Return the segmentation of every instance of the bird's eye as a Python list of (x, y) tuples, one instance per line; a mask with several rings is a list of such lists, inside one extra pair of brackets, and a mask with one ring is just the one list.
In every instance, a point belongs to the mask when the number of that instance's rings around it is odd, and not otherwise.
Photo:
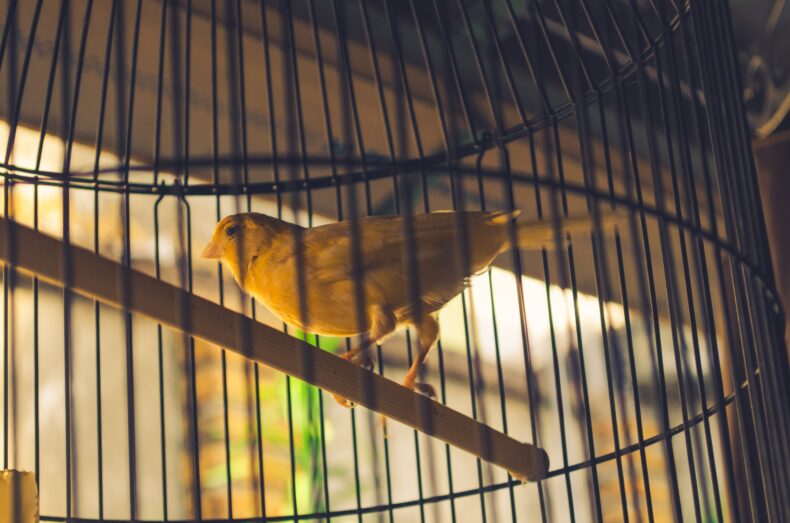
[(231, 226), (226, 229), (226, 233), (229, 237), (233, 237), (236, 233), (237, 231), (237, 227), (235, 226)]

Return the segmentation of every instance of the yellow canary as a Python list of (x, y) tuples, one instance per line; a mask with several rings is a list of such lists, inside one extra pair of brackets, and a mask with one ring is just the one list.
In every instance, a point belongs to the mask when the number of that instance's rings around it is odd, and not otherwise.
[[(201, 255), (205, 258), (222, 260), (243, 290), (261, 302), (276, 316), (289, 325), (314, 334), (343, 337), (360, 335), (360, 344), (342, 356), (357, 364), (370, 367), (372, 362), (368, 349), (385, 339), (401, 326), (412, 325), (419, 335), (417, 355), (403, 382), (404, 386), (431, 395), (435, 394), (432, 386), (415, 382), (420, 368), (439, 335), (439, 325), (434, 315), (464, 288), (468, 278), (485, 270), (499, 254), (511, 248), (510, 222), (520, 215), (520, 211), (462, 212), (443, 211), (412, 215), (409, 234), (402, 216), (376, 216), (306, 228), (258, 213), (245, 213), (227, 216), (216, 225), (212, 238)], [(516, 224), (516, 236), (518, 248), (538, 248), (552, 242), (555, 232), (551, 221)], [(589, 232), (593, 223), (590, 217), (561, 220), (562, 233)], [(610, 215), (602, 220), (607, 229), (613, 222)], [(340, 404), (351, 406), (344, 398), (334, 397)]]

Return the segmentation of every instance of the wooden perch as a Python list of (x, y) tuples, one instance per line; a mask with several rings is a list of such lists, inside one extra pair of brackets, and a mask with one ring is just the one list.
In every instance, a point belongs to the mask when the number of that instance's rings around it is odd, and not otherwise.
[(295, 338), (184, 290), (75, 246), (65, 249), (64, 242), (0, 217), (0, 258), (10, 265), (64, 287), (64, 262), (68, 262), (68, 286), (72, 291), (117, 307), (145, 315), (156, 321), (228, 349), (325, 390), (345, 397), (354, 402), (502, 467), (522, 481), (535, 481), (545, 478), (549, 464), (547, 453), (542, 449), (516, 440), (422, 395)]

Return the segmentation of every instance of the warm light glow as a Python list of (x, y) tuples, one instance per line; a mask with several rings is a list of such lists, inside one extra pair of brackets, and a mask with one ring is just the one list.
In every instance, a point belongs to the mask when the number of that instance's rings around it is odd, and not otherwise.
[[(494, 267), (491, 273), (500, 358), (505, 362), (523, 362), (523, 349), (515, 275), (509, 271)], [(545, 282), (522, 275), (522, 281), (532, 363), (538, 368), (550, 364), (551, 332)], [(470, 335), (476, 334), (478, 347), (483, 357), (492, 361), (495, 357), (494, 324), (488, 273), (473, 278), (467, 308), (474, 308), (474, 324), (470, 329)], [(575, 320), (571, 291), (551, 284), (550, 296), (557, 349), (564, 353), (575, 332)], [(92, 244), (94, 195), (91, 191), (75, 190), (71, 192), (72, 242), (88, 246)], [(57, 186), (40, 186), (38, 191), (38, 214), (40, 229), (59, 237), (62, 231), (62, 192)], [(120, 218), (118, 197), (104, 192), (100, 197), (103, 252), (119, 256)], [(443, 342), (449, 350), (466, 351), (461, 299), (458, 295), (440, 314)], [(40, 132), (21, 126), (17, 129), (11, 162), (16, 166), (30, 168), (37, 166)], [(13, 190), (11, 213), (19, 222), (33, 225), (33, 186), (29, 184), (16, 184)], [(585, 333), (600, 333), (600, 315), (598, 298), (589, 294), (578, 293), (578, 305), (581, 329)], [(58, 172), (63, 166), (64, 143), (57, 137), (46, 135), (39, 168)], [(144, 231), (144, 222), (136, 226), (134, 215), (132, 227), (140, 231), (133, 235), (135, 257), (153, 258), (153, 228)], [(72, 167), (76, 172), (92, 169), (96, 153), (92, 147), (75, 143), (72, 149)], [(623, 307), (617, 303), (607, 303), (605, 309), (606, 324), (616, 329), (624, 325)], [(167, 233), (160, 236), (160, 256), (164, 263), (173, 262), (175, 254), (174, 245)], [(285, 220), (307, 225), (308, 212), (282, 207), (282, 215)], [(254, 204), (258, 211), (271, 215), (278, 215), (275, 201), (261, 199)], [(4, 159), (10, 126), (0, 120), (0, 154)], [(195, 211), (212, 213), (213, 199), (203, 198), (192, 201)], [(118, 157), (103, 152), (100, 164), (104, 167), (115, 165)], [(330, 217), (312, 213), (313, 226), (334, 222)], [(0, 192), (0, 210), (4, 201), (4, 192)], [(145, 216), (138, 219), (145, 222), (151, 217)]]
[[(493, 309), (488, 273), (473, 277), (470, 290), (466, 291), (467, 301), (467, 313), (475, 320), (474, 331), (477, 336), (477, 346), (484, 358), (494, 360), (496, 356), (494, 313), (495, 309), (499, 351), (503, 364), (523, 362), (524, 356), (517, 289), (514, 273), (494, 266), (491, 270), (491, 285), (493, 289)], [(544, 281), (522, 275), (522, 282), (532, 365), (538, 368), (551, 364), (551, 328), (549, 318), (549, 303), (546, 298), (546, 287)], [(572, 292), (557, 285), (550, 285), (550, 299), (556, 344), (560, 353), (566, 352), (576, 327)], [(442, 342), (451, 350), (465, 351), (466, 346), (463, 319), (462, 299), (459, 295), (451, 301), (440, 314), (442, 329)], [(597, 334), (599, 344), (601, 323), (598, 297), (578, 292), (579, 324), (585, 336)], [(625, 324), (622, 304), (610, 302), (604, 305), (606, 325), (617, 330)]]

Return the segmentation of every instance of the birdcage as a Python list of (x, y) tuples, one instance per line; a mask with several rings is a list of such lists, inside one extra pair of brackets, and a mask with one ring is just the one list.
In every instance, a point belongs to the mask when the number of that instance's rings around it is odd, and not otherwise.
[[(627, 0), (227, 0), (3, 0), (0, 51), (3, 301), (2, 468), (35, 472), (42, 521), (91, 521), (664, 521), (785, 520), (790, 514), (788, 364), (743, 109), (727, 2)], [(296, 240), (313, 227), (348, 221), (353, 279), (365, 280), (363, 255), (381, 239), (366, 233), (366, 216), (400, 215), (402, 250), (393, 254), (407, 279), (400, 290), (419, 300), (431, 282), (416, 275), (415, 219), (437, 211), (521, 211), (508, 234), (520, 223), (545, 224), (553, 232), (528, 249), (507, 248), (437, 312), (441, 335), (420, 375), (437, 390), (434, 400), (398, 385), (421, 348), (415, 328), (401, 329), (375, 347), (371, 372), (340, 358), (356, 341), (294, 328), (240, 289), (227, 267), (199, 256), (219, 220), (228, 215), (253, 211), (296, 225)], [(304, 314), (313, 281), (299, 273), (311, 252), (294, 241), (297, 278), (290, 289)], [(443, 253), (431, 279), (471, 259), (471, 245)], [(582, 217), (590, 224), (588, 232), (569, 234), (563, 224)], [(331, 312), (358, 318), (366, 297), (356, 291), (353, 309)], [(330, 392), (357, 402), (351, 410), (334, 402)], [(458, 218), (454, 237), (466, 238), (466, 221)]]

